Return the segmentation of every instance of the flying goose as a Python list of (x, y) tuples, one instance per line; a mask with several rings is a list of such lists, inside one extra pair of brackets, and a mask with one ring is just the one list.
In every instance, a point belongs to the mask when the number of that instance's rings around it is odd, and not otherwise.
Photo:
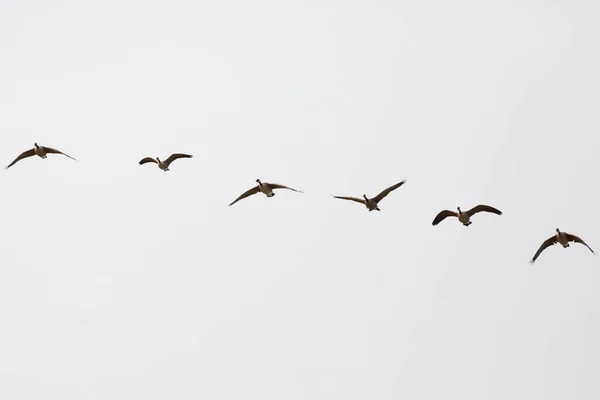
[(33, 148), (22, 153), (12, 162), (8, 166), (4, 167), (7, 169), (22, 159), (36, 155), (43, 159), (47, 158), (47, 153), (61, 154), (76, 161), (74, 158), (56, 149), (48, 147), (40, 146), (35, 142)]
[(388, 195), (389, 193), (403, 185), (407, 181), (404, 180), (384, 190), (376, 196), (370, 199), (364, 194), (362, 199), (353, 197), (338, 196), (332, 195), (334, 198), (354, 201), (355, 202), (360, 203), (365, 205), (369, 211), (378, 210), (376, 211), (381, 211), (378, 206), (378, 203)]
[(457, 207), (458, 213), (448, 210), (444, 210), (439, 213), (434, 219), (432, 225), (437, 225), (447, 217), (457, 217), (460, 222), (465, 226), (468, 226), (473, 222), (469, 219), (475, 214), (481, 212), (488, 212), (493, 213), (498, 215), (502, 215), (502, 212), (495, 208), (490, 206), (484, 205), (478, 205), (465, 212), (462, 212), (460, 207)]
[(282, 185), (273, 183), (261, 182), (260, 179), (255, 179), (258, 185), (250, 189), (241, 195), (228, 206), (230, 206), (243, 199), (252, 195), (260, 192), (264, 193), (267, 197), (271, 197), (275, 196), (274, 189), (288, 189), (297, 192), (302, 193), (304, 192)]
[(194, 156), (190, 155), (181, 153), (174, 153), (165, 160), (161, 161), (158, 157), (156, 159), (149, 157), (144, 158), (138, 163), (141, 165), (151, 162), (156, 163), (161, 170), (165, 171), (169, 171), (169, 165), (175, 160), (181, 158), (191, 158)]
[(580, 243), (584, 245), (594, 254), (594, 252), (582, 239), (575, 235), (564, 232), (561, 232), (557, 227), (556, 234), (544, 241), (533, 257), (530, 262), (532, 265), (539, 256), (543, 250), (552, 245), (559, 243), (565, 248), (570, 247), (569, 242), (573, 242)]

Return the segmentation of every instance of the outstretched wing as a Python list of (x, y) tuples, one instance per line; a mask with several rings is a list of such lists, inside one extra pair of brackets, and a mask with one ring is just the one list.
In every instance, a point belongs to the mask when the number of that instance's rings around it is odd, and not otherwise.
[(158, 163), (156, 159), (150, 157), (146, 157), (139, 161), (140, 166), (146, 163), (152, 162), (154, 163)]
[(258, 186), (258, 185), (250, 189), (241, 195), (228, 206), (230, 206), (243, 199), (254, 194), (258, 193), (260, 190)]
[(365, 201), (366, 200), (353, 197), (338, 196), (332, 195), (335, 198), (340, 199), (353, 201), (358, 203), (365, 204)]
[(407, 180), (404, 180), (384, 190), (372, 199), (376, 203), (378, 203), (389, 194), (389, 193), (403, 185), (406, 181)]
[(457, 217), (458, 215), (457, 213), (449, 210), (444, 210), (437, 214), (432, 223), (433, 226), (437, 225), (446, 218), (452, 216)]
[(194, 156), (190, 155), (181, 153), (174, 153), (165, 160), (164, 162), (168, 165), (174, 161), (175, 160), (181, 158), (191, 158)]
[(501, 211), (493, 207), (485, 205), (477, 205), (471, 209), (466, 212), (469, 216), (470, 217), (477, 213), (482, 212), (488, 212), (493, 213), (498, 215), (502, 215)]
[(571, 234), (567, 234), (567, 237), (569, 241), (580, 243), (584, 245), (594, 254), (595, 254), (593, 250), (579, 237), (575, 235)]
[(265, 183), (272, 189), (288, 189), (296, 192), (303, 193), (303, 192), (286, 186), (278, 184), (272, 183)]
[(24, 158), (30, 157), (35, 155), (35, 151), (32, 147), (32, 149), (26, 151), (22, 153), (13, 161), (7, 166), (4, 168), (8, 169), (9, 168), (20, 160)]
[(60, 154), (66, 156), (71, 159), (77, 161), (76, 159), (56, 149), (44, 146), (44, 149), (46, 153)]
[(542, 252), (542, 251), (548, 247), (557, 243), (557, 239), (555, 234), (553, 236), (543, 242), (542, 244), (535, 254), (530, 262), (531, 264), (535, 262), (535, 261), (539, 256)]

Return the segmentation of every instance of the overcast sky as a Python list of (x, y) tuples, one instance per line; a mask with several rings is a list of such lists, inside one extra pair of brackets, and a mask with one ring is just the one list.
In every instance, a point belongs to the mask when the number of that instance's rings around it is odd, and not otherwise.
[[(7, 165), (35, 142), (62, 150), (79, 161), (56, 155), (29, 158), (0, 173), (0, 398), (25, 399), (205, 399), (552, 400), (600, 398), (600, 259), (578, 244), (549, 247), (532, 266), (528, 262), (542, 242), (558, 228), (581, 236), (592, 248), (600, 250), (599, 172), (600, 108), (600, 3), (593, 1), (266, 1), (1, 1), (0, 8), (0, 164)], [(434, 227), (430, 223), (442, 209), (468, 208), (484, 203), (501, 209), (504, 215), (477, 214), (468, 229), (451, 218)], [(228, 204), (259, 179), (293, 187), (306, 193), (279, 191), (273, 199), (257, 194), (228, 208)], [(405, 178), (407, 183), (380, 202), (381, 212), (369, 212), (360, 204), (334, 199), (329, 195), (372, 196)], [(168, 173), (137, 161), (146, 156), (165, 158), (173, 152), (189, 152), (194, 158), (175, 161)]]

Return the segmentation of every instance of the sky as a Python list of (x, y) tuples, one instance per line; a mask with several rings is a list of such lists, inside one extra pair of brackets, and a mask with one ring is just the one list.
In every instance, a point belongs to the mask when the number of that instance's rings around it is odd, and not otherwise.
[[(591, 1), (307, 1), (57, 1), (5, 0), (0, 3), (0, 163), (7, 165), (35, 142), (61, 150), (79, 161), (56, 155), (29, 158), (0, 173), (0, 397), (13, 399), (314, 399), (493, 399), (598, 399), (600, 362), (600, 260), (580, 244), (547, 248), (532, 266), (528, 262), (542, 242), (559, 229), (581, 236), (593, 249), (600, 249), (599, 133), (600, 3)], [(451, 218), (434, 227), (431, 222), (439, 210), (471, 207), (486, 203), (503, 211), (503, 215), (477, 214), (468, 228)], [(404, 179), (408, 182), (380, 202), (381, 213), (330, 195), (371, 196)], [(278, 191), (272, 199), (258, 193), (228, 208), (228, 204), (253, 185), (258, 178), (305, 192)], [(175, 161), (168, 172), (137, 163), (145, 156), (165, 158), (175, 152), (193, 153), (194, 158)]]

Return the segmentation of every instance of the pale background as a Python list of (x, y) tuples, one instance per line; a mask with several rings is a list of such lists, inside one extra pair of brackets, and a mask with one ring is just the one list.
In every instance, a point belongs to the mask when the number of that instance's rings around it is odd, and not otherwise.
[[(600, 48), (600, 4), (596, 1), (211, 1), (1, 1), (0, 11), (0, 161), (6, 165), (35, 142), (58, 148), (80, 161), (56, 155), (24, 160), (0, 174), (0, 398), (5, 399), (436, 399), (600, 399), (600, 260), (581, 245), (548, 248), (533, 266), (527, 264), (540, 244), (558, 228), (581, 236), (593, 248), (600, 250), (600, 159)], [(441, 209), (469, 208), (481, 202), (501, 209), (505, 215), (477, 215), (469, 229), (450, 219), (433, 228), (430, 221)], [(258, 194), (229, 208), (228, 204), (258, 179), (304, 189), (304, 194), (280, 191), (272, 200)], [(405, 178), (407, 183), (380, 203), (382, 212), (369, 212), (359, 204), (332, 199), (329, 194), (371, 196)], [(168, 172), (136, 163), (144, 156), (165, 158), (173, 152), (190, 152), (195, 158), (176, 161)]]

